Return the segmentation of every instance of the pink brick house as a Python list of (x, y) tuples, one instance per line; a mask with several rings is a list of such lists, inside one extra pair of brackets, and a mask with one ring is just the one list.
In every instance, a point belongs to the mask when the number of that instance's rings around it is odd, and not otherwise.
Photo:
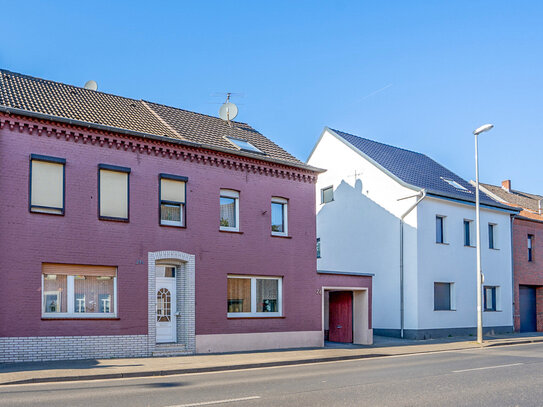
[(498, 201), (523, 209), (514, 217), (512, 229), (513, 249), (514, 330), (522, 332), (543, 331), (543, 196), (511, 189), (511, 180), (505, 180), (500, 187), (488, 184), (482, 184), (481, 189)]
[(0, 70), (0, 195), (5, 208), (0, 217), (0, 275), (0, 362), (183, 354), (294, 347), (322, 346), (324, 339), (325, 292), (351, 292), (352, 304), (354, 343), (371, 343), (371, 276), (316, 273), (315, 183), (320, 170), (306, 165), (244, 123), (238, 123), (149, 102), (122, 97)]

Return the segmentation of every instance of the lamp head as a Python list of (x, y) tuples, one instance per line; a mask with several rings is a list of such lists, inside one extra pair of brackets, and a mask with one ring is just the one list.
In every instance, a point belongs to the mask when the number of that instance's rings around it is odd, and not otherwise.
[(486, 124), (476, 129), (473, 133), (474, 135), (478, 135), (484, 132), (486, 132), (492, 129), (495, 126), (492, 124)]

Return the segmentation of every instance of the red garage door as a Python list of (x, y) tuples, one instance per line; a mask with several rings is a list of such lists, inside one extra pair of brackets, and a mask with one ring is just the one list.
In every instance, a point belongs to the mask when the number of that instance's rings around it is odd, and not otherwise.
[(352, 324), (353, 314), (353, 297), (352, 292), (348, 291), (329, 292), (329, 340), (333, 342), (352, 343), (353, 339), (353, 328)]

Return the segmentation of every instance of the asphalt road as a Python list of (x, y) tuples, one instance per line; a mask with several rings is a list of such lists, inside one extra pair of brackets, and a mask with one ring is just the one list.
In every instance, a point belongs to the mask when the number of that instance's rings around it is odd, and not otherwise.
[(64, 383), (0, 386), (0, 406), (117, 406), (121, 407), (158, 406), (275, 406), (441, 406), (543, 406), (543, 344), (530, 344), (459, 351), (314, 364), (297, 366), (254, 369), (239, 371), (194, 374), (144, 379), (120, 379)]

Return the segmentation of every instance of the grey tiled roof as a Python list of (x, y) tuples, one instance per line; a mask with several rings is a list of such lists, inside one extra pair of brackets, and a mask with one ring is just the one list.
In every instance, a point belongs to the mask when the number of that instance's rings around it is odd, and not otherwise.
[(537, 213), (539, 209), (539, 201), (543, 199), (543, 195), (532, 194), (511, 189), (510, 192), (506, 190), (500, 186), (496, 186), (489, 184), (485, 184), (481, 183), (481, 185), (487, 189), (491, 193), (495, 195), (502, 201), (522, 208), (532, 212)]
[[(180, 140), (205, 147), (223, 150), (233, 153), (264, 160), (280, 162), (304, 168), (313, 169), (302, 162), (271, 141), (247, 124), (238, 122), (232, 122), (233, 126), (219, 118), (153, 103), (119, 96), (20, 74), (0, 69), (0, 106), (41, 115), (53, 116), (53, 118), (68, 119), (140, 133)], [(225, 139), (225, 135), (249, 141), (265, 154), (253, 153), (240, 149)]]
[[(468, 182), (427, 156), (423, 154), (377, 142), (336, 130), (332, 130), (337, 135), (399, 179), (408, 184), (426, 190), (432, 194), (468, 201), (475, 202), (475, 188)], [(480, 203), (495, 206), (503, 206), (483, 193), (480, 193)], [(456, 188), (443, 180), (448, 179), (454, 181), (467, 190)]]

